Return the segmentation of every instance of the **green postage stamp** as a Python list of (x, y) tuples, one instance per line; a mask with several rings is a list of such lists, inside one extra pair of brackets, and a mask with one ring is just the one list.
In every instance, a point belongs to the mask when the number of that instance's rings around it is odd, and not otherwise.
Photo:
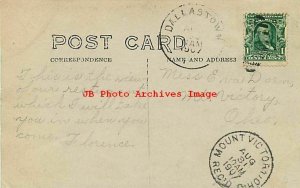
[(281, 13), (279, 14), (262, 14), (250, 13), (245, 15), (245, 27), (246, 25), (245, 34), (245, 49), (244, 60), (247, 62), (258, 62), (262, 65), (270, 63), (277, 65), (286, 62), (286, 40), (285, 36), (286, 24), (286, 14)]

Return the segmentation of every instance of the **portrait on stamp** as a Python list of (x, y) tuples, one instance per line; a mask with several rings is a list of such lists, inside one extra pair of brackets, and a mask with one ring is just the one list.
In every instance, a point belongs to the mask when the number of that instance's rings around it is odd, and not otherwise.
[(262, 22), (258, 24), (257, 25), (254, 32), (254, 49), (258, 51), (269, 51), (276, 50), (275, 43), (276, 32), (275, 27), (271, 24), (267, 22)]
[(245, 16), (246, 22), (245, 48), (245, 52), (244, 61), (286, 61), (286, 41), (285, 36), (286, 18), (286, 14), (256, 14), (252, 13)]

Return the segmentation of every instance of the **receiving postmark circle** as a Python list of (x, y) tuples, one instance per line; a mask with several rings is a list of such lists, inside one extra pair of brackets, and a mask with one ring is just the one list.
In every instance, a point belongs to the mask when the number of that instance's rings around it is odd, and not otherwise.
[(211, 173), (214, 179), (221, 187), (225, 188), (244, 188), (253, 187), (257, 188), (261, 187), (266, 183), (270, 176), (272, 172), (273, 168), (273, 158), (272, 153), (268, 145), (260, 136), (255, 133), (250, 132), (246, 131), (237, 131), (228, 134), (219, 139), (213, 147), (210, 154), (209, 161), (209, 165)]
[[(202, 4), (184, 4), (172, 10), (165, 18), (162, 23), (159, 34), (160, 38), (160, 45), (163, 52), (169, 61), (180, 67), (188, 69), (196, 69), (203, 68), (209, 65), (210, 61), (206, 58), (216, 58), (220, 56), (224, 48), (223, 29), (223, 22), (215, 12)], [(184, 38), (184, 41), (178, 40), (178, 39)], [(185, 44), (183, 45), (177, 44), (181, 42)], [(173, 42), (176, 45), (168, 45)]]

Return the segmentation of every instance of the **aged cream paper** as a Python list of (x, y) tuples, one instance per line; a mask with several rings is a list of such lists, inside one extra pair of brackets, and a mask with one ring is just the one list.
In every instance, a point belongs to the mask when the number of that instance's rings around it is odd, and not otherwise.
[(1, 112), (2, 140), (2, 188), (200, 188), (234, 187), (239, 188), (262, 187), (298, 188), (300, 184), (300, 171), (299, 64), (299, 8), (300, 2), (296, 0), (277, 1), (265, 0), (240, 0), (158, 1), (139, 0), (117, 1), (52, 0), (36, 1), (1, 0), (1, 30), (2, 108)]

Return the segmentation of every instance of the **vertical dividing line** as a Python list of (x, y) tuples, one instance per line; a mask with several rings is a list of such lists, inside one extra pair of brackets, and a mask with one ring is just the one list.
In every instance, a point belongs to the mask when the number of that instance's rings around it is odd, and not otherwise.
[[(149, 97), (147, 97), (147, 118), (148, 122), (147, 120), (148, 124), (147, 122), (148, 128), (148, 156), (150, 160), (151, 149), (150, 151), (150, 125), (149, 110)], [(147, 83), (146, 88), (147, 86), (147, 93), (149, 90), (149, 61), (147, 57)]]
[[(147, 97), (147, 120), (148, 136), (148, 155), (149, 165), (151, 165), (150, 162), (151, 150), (150, 145), (151, 147), (150, 142), (150, 123), (149, 112), (150, 114), (149, 105), (149, 97)], [(146, 88), (148, 93), (149, 89), (149, 60), (147, 57), (147, 63), (146, 68), (147, 66), (146, 76), (147, 74), (146, 83)], [(149, 186), (150, 188), (151, 180), (151, 171), (149, 171), (148, 182), (149, 182)]]

